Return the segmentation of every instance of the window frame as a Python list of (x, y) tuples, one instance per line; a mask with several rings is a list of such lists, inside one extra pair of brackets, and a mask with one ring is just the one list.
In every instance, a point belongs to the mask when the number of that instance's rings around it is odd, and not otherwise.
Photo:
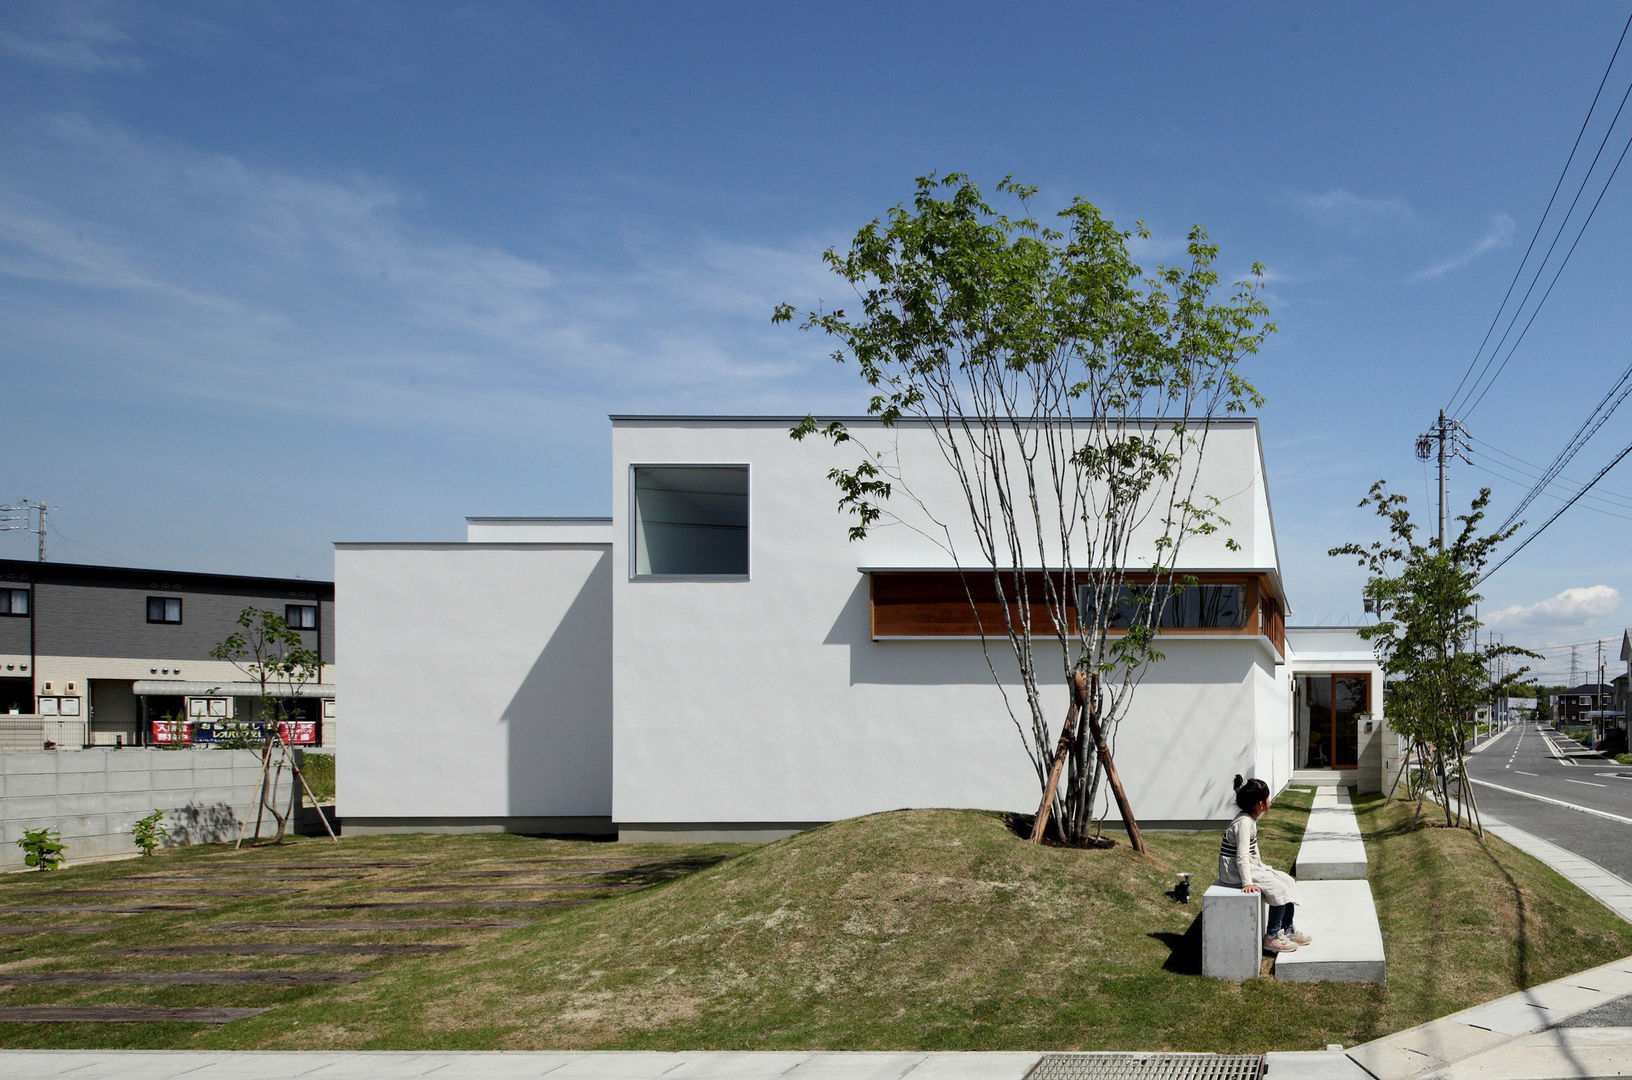
[[(741, 461), (707, 462), (629, 463), (627, 474), (627, 497), (628, 581), (633, 582), (656, 581), (749, 581), (752, 575), (753, 494), (753, 471), (750, 463)], [(743, 572), (717, 573), (639, 573), (637, 542), (637, 472), (644, 470), (700, 470), (705, 469), (740, 469), (745, 475), (747, 504), (743, 529), (747, 537), (746, 566)]]
[[(26, 587), (5, 586), (0, 588), (0, 593), (5, 593), (5, 604), (0, 609), (0, 617), (9, 617), (26, 618), (30, 617), (32, 609), (31, 589)], [(15, 610), (15, 598), (19, 594), (23, 598), (23, 611)]]
[[(286, 603), (284, 619), (286, 624), (289, 628), (297, 630), (314, 631), (318, 628), (319, 613), (317, 604), (295, 603)], [(290, 614), (296, 611), (311, 611), (311, 623), (307, 625), (303, 623), (298, 624), (290, 619)]]
[[(183, 597), (150, 595), (146, 597), (146, 623), (156, 625), (182, 625), (184, 617)], [(168, 612), (161, 608), (161, 618), (153, 618), (155, 600), (166, 606), (172, 600), (176, 605), (176, 618), (170, 619), (163, 616)]]

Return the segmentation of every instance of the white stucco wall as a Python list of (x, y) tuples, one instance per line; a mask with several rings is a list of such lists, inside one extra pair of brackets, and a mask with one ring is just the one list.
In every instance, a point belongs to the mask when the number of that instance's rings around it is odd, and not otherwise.
[(609, 544), (611, 540), (611, 519), (576, 517), (466, 517), (466, 541), (473, 543), (528, 543)]
[(403, 819), (479, 827), (512, 818), (609, 819), (611, 799), (611, 551), (606, 544), (482, 544), (336, 544), (337, 646), (347, 657), (346, 679), (337, 697), (347, 721), (341, 726), (336, 808), (349, 829), (360, 823), (402, 824)]
[[(793, 443), (782, 420), (615, 420), (613, 433), (614, 817), (619, 823), (756, 823), (821, 821), (905, 806), (955, 805), (1030, 811), (1038, 798), (1036, 779), (976, 642), (871, 640), (867, 578), (857, 567), (951, 566), (953, 558), (924, 534), (937, 532), (922, 512), (904, 499), (894, 504), (910, 525), (887, 524), (862, 543), (849, 543), (827, 469), (853, 463), (854, 451), (814, 439)], [(1288, 715), (1272, 656), (1253, 638), (1163, 639), (1167, 659), (1147, 676), (1115, 749), (1141, 821), (1227, 818), (1231, 775), (1254, 772), (1268, 751), (1259, 718), (1267, 704), (1282, 727)], [(628, 550), (630, 467), (636, 464), (749, 464), (750, 572), (746, 580), (633, 579)], [(1182, 563), (1194, 569), (1274, 569), (1274, 542), (1262, 487), (1256, 425), (1236, 422), (1214, 430), (1197, 494), (1215, 494), (1232, 525), (1215, 536), (1187, 540)], [(906, 427), (893, 431), (855, 429), (875, 447), (885, 441), (918, 493), (950, 525), (957, 521), (960, 497), (927, 432)], [(969, 561), (978, 558), (965, 530), (953, 529), (953, 542)], [(1063, 714), (1063, 675), (1050, 672)]]

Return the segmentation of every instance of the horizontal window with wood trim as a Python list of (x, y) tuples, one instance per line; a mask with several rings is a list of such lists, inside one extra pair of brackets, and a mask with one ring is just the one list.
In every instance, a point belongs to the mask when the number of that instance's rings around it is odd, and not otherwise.
[[(873, 639), (1002, 636), (1006, 633), (1002, 604), (991, 571), (876, 571), (869, 573)], [(1161, 600), (1160, 634), (1267, 637), (1279, 655), (1285, 656), (1284, 616), (1264, 574), (1207, 572), (1181, 576), (1173, 590), (1154, 599), (1137, 591), (1151, 587), (1151, 575), (1128, 573), (1122, 605), (1110, 633), (1120, 633), (1115, 623), (1127, 624), (1127, 609), (1143, 597), (1148, 604)], [(1065, 588), (1064, 574), (1030, 571), (1024, 576), (1033, 636), (1053, 634), (1052, 610), (1063, 608), (1069, 633), (1077, 633), (1077, 605)], [(1016, 623), (1022, 611), (1016, 574), (1005, 572), (1002, 585)], [(1076, 585), (1085, 584), (1078, 574)]]

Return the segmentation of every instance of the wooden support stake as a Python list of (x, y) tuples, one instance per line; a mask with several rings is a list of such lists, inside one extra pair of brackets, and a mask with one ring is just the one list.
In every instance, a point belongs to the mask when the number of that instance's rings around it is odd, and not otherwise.
[(1097, 708), (1091, 704), (1086, 710), (1088, 725), (1102, 765), (1106, 773), (1118, 809), (1127, 830), (1131, 846), (1141, 854), (1149, 854), (1132, 811), (1099, 724)]
[(1063, 768), (1069, 756), (1077, 720), (1087, 698), (1085, 674), (1079, 671), (1072, 675), (1071, 703), (1063, 727), (1029, 840), (1032, 844), (1041, 844), (1052, 805)]

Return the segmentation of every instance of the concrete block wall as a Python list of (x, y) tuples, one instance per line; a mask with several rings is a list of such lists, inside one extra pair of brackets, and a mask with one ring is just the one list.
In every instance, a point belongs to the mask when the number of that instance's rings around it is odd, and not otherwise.
[[(86, 859), (137, 852), (131, 835), (133, 823), (155, 809), (163, 809), (169, 834), (165, 847), (235, 840), (241, 820), (253, 827), (256, 789), (260, 778), (259, 750), (106, 748), (80, 750), (0, 750), (0, 870), (23, 867), (23, 852), (16, 844), (25, 831), (48, 826), (67, 846), (66, 857), (69, 864)], [(277, 785), (279, 807), (289, 805), (291, 777), (285, 768)]]

